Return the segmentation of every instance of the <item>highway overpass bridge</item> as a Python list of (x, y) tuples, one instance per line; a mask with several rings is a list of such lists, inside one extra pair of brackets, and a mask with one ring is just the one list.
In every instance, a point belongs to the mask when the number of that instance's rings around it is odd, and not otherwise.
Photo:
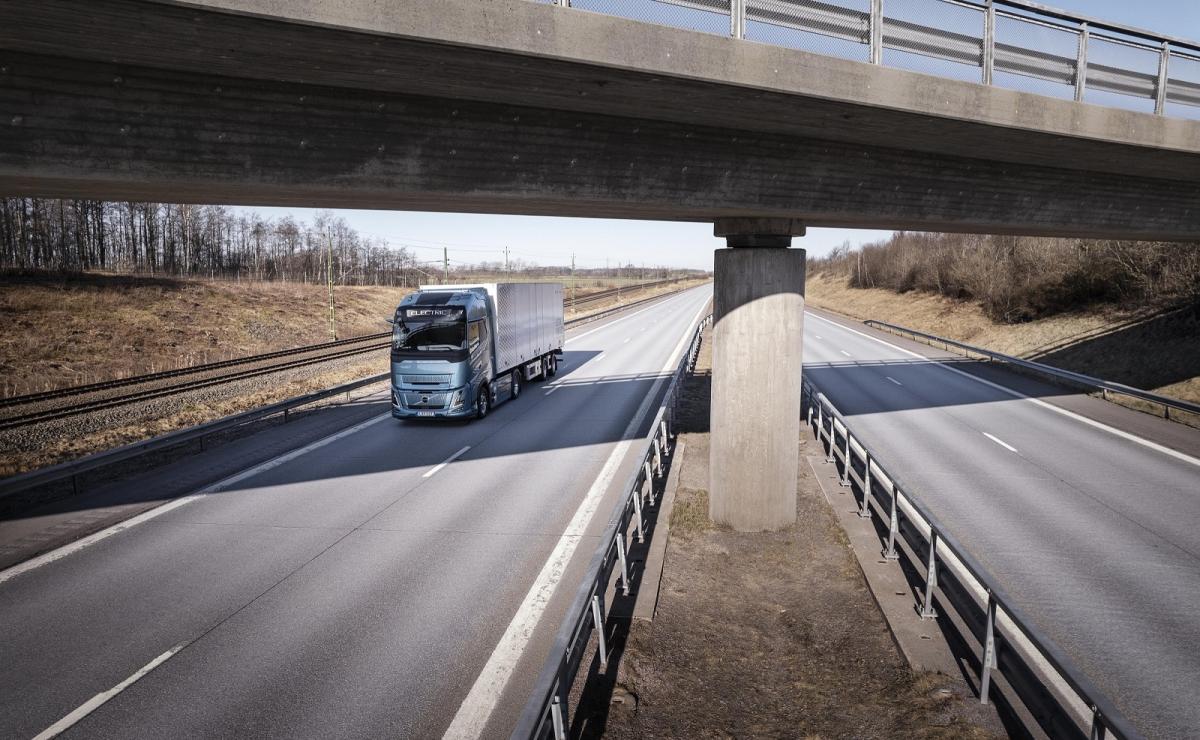
[[(526, 0), (157, 1), (1, 0), (0, 19), (0, 194), (711, 221), (735, 249), (718, 252), (713, 413), (713, 515), (742, 529), (772, 528), (789, 522), (799, 424), (804, 252), (784, 249), (808, 225), (1184, 240), (1200, 239), (1200, 123), (1169, 115), (1200, 102), (1200, 46), (1088, 20), (1034, 13), (1010, 2), (979, 4), (980, 38), (891, 16), (887, 0), (869, 0), (867, 13), (849, 13), (847, 3), (733, 1), (620, 3), (615, 6), (724, 11), (731, 34), (698, 32)], [(978, 64), (982, 83), (1004, 73), (1071, 82), (1075, 94), (1065, 99), (885, 67), (888, 49)], [(814, 29), (828, 37), (864, 35), (869, 60), (855, 61), (748, 40), (765, 26)], [(1028, 49), (1002, 39), (1005, 24), (1028, 24), (1079, 39), (1070, 55)], [(1089, 89), (1151, 100), (1153, 114), (1087, 104)], [(1106, 43), (1150, 54), (1153, 64), (1094, 62)]]

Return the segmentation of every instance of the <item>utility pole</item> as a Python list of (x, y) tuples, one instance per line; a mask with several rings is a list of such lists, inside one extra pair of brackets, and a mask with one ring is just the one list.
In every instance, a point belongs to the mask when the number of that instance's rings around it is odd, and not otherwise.
[(448, 283), (448, 248), (444, 246), (443, 251), (443, 283), (446, 284)]
[(575, 267), (575, 255), (573, 252), (571, 259), (571, 297), (572, 303), (574, 306), (576, 299), (576, 290)]
[(509, 247), (505, 246), (504, 250), (505, 254), (505, 273), (507, 277), (510, 274), (509, 257)]
[(332, 239), (328, 231), (326, 232), (327, 242), (327, 276), (328, 298), (328, 326), (331, 337), (336, 341), (335, 305), (333, 287), (333, 271), (332, 262), (333, 258)]

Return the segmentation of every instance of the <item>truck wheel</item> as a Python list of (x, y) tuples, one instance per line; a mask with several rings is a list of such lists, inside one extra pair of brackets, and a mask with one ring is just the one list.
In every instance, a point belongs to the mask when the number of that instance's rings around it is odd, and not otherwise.
[(558, 361), (556, 355), (550, 354), (547, 358), (547, 377), (554, 377), (557, 372), (557, 367)]
[(511, 397), (514, 400), (518, 398), (521, 392), (522, 388), (521, 384), (522, 382), (520, 369), (518, 368), (512, 372)]
[(482, 419), (487, 416), (491, 406), (490, 395), (487, 389), (481, 386), (476, 401), (476, 419)]

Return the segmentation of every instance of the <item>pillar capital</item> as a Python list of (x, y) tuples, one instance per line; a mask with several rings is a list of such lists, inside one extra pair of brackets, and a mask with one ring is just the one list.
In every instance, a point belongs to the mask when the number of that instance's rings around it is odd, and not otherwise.
[(790, 247), (792, 236), (804, 236), (806, 229), (804, 223), (798, 219), (763, 217), (727, 217), (714, 220), (714, 236), (726, 238), (728, 247), (776, 247), (783, 248)]

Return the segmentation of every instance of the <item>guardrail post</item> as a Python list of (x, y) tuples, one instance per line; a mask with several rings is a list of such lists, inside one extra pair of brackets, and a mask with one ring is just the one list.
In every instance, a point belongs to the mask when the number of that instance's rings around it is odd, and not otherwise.
[(285, 407), (284, 411), (283, 418), (284, 423), (287, 423), (289, 420), (289, 413), (290, 409)]
[(625, 539), (624, 533), (619, 533), (616, 542), (622, 585), (622, 594), (628, 596), (630, 591), (629, 574), (627, 565)]
[(982, 84), (991, 85), (993, 81), (995, 36), (995, 11), (993, 1), (987, 0), (984, 18), (984, 29), (982, 47)]
[(731, 30), (731, 37), (741, 39), (745, 37), (746, 7), (746, 0), (730, 0)]
[(991, 671), (997, 667), (994, 632), (995, 631), (996, 601), (993, 594), (989, 589), (988, 596), (984, 647), (981, 662), (980, 691), (980, 703), (986, 705), (988, 701), (991, 675)]
[(937, 618), (937, 613), (933, 605), (934, 592), (937, 584), (936, 567), (936, 561), (937, 531), (931, 527), (924, 598), (920, 611), (921, 619)]
[(1158, 80), (1156, 88), (1155, 109), (1154, 111), (1156, 115), (1163, 115), (1165, 107), (1168, 78), (1168, 70), (1170, 55), (1170, 51), (1169, 42), (1163, 41), (1161, 48), (1158, 76)]
[[(558, 696), (555, 696), (552, 701), (551, 710), (552, 724), (555, 740), (566, 740), (564, 710)], [(568, 0), (560, 0), (564, 4)]]
[(1106, 727), (1103, 721), (1103, 718), (1099, 710), (1096, 706), (1092, 706), (1093, 717), (1089, 735), (1090, 740), (1103, 740), (1106, 736)]
[(562, 7), (570, 7), (570, 0), (555, 0), (556, 4)]
[(1079, 103), (1083, 100), (1086, 87), (1088, 46), (1090, 35), (1088, 24), (1084, 21), (1081, 25), (1077, 53), (1074, 100)]
[(858, 516), (865, 519), (871, 518), (871, 511), (869, 503), (869, 499), (872, 490), (871, 473), (871, 460), (869, 455), (864, 455), (865, 460), (863, 482), (862, 501)]
[(592, 615), (594, 624), (596, 628), (598, 640), (598, 653), (601, 671), (607, 671), (608, 658), (607, 660), (606, 637), (604, 631), (604, 612), (601, 594), (594, 594), (592, 600)]
[(644, 479), (649, 491), (650, 506), (655, 506), (655, 497), (649, 460), (646, 460), (643, 465), (644, 473)]
[(869, 60), (872, 64), (882, 64), (883, 34), (883, 12), (882, 8), (883, 0), (871, 0), (869, 26), (870, 45)]
[(883, 553), (883, 557), (888, 560), (898, 560), (899, 556), (895, 548), (898, 531), (898, 499), (899, 493), (893, 484), (890, 489), (890, 498), (891, 496), (889, 523), (889, 532), (886, 547)]
[(847, 426), (845, 429), (845, 439), (844, 462), (842, 480), (838, 483), (842, 487), (851, 487), (851, 435)]
[(636, 530), (639, 543), (644, 543), (643, 516), (642, 515), (642, 491), (635, 491), (633, 497), (636, 522)]

